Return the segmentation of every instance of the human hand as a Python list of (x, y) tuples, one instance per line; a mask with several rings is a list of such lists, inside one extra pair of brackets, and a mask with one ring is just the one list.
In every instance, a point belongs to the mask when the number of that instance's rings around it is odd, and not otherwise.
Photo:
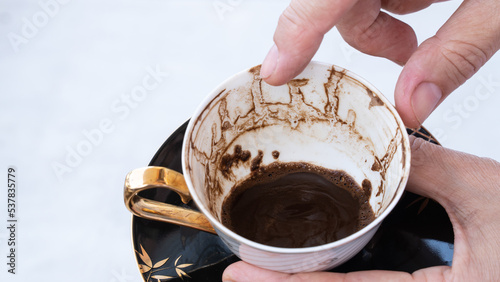
[(498, 281), (500, 274), (500, 164), (492, 159), (482, 158), (448, 149), (432, 144), (421, 139), (411, 137), (412, 149), (412, 165), (407, 188), (408, 190), (436, 200), (445, 208), (453, 225), (455, 240), (452, 266), (436, 266), (419, 270), (411, 274), (403, 272), (389, 271), (363, 271), (347, 273), (319, 272), (292, 274), (286, 274), (262, 269), (243, 262), (238, 262), (229, 266), (223, 274), (223, 281), (236, 281), (240, 282), (253, 281), (277, 281), (281, 282), (292, 281), (390, 281)]
[(309, 62), (318, 49), (325, 33), (335, 25), (346, 42), (357, 49), (368, 54), (387, 58), (401, 65), (405, 65), (396, 85), (395, 92), (396, 107), (407, 127), (417, 128), (446, 97), (475, 73), (500, 47), (500, 0), (464, 0), (461, 6), (439, 30), (436, 35), (426, 40), (417, 48), (416, 35), (411, 27), (385, 13), (380, 11), (381, 8), (397, 14), (408, 14), (425, 8), (433, 3), (445, 0), (292, 0), (290, 5), (281, 15), (274, 36), (275, 45), (270, 50), (262, 65), (261, 75), (268, 84), (275, 85), (282, 85), (300, 73)]

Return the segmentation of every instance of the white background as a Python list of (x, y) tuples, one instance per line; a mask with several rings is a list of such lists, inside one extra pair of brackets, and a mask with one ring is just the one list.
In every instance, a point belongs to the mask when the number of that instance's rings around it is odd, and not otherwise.
[[(123, 205), (122, 194), (124, 177), (129, 170), (146, 165), (163, 142), (179, 125), (189, 118), (197, 105), (215, 86), (232, 74), (261, 63), (272, 43), (272, 38), (278, 17), (289, 1), (222, 0), (218, 1), (207, 0), (65, 1), (43, 0), (39, 1), (1, 0), (0, 10), (0, 281), (140, 281), (131, 243), (130, 215)], [(500, 57), (498, 53), (477, 74), (461, 87), (426, 121), (425, 125), (447, 147), (500, 160), (499, 137), (500, 75), (499, 71)], [(393, 102), (393, 87), (402, 68), (384, 59), (367, 56), (349, 47), (334, 28), (326, 37), (315, 59), (344, 67), (362, 76), (376, 86)], [(17, 167), (17, 275), (7, 274), (7, 169), (10, 165)], [(459, 5), (458, 0), (433, 5), (425, 11), (400, 18), (414, 27), (420, 42), (434, 34)], [(153, 87), (128, 105), (125, 100), (142, 86), (145, 79)], [(490, 81), (489, 87), (483, 87), (479, 96), (477, 91), (483, 81)], [(156, 80), (149, 76), (152, 69), (160, 73)], [(77, 150), (84, 153), (75, 157)], [(458, 108), (466, 109), (459, 114)], [(104, 122), (105, 132), (100, 128)]]

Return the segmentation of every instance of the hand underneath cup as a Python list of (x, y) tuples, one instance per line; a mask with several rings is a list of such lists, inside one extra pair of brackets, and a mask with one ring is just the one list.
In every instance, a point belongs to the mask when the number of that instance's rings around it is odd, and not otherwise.
[(280, 18), (274, 37), (274, 44), (263, 63), (261, 73), (266, 82), (273, 85), (282, 85), (301, 72), (311, 59), (318, 49), (325, 33), (335, 26), (350, 45), (367, 54), (384, 57), (405, 66), (396, 85), (395, 94), (396, 107), (407, 127), (417, 128), (446, 97), (475, 73), (500, 47), (500, 22), (497, 17), (500, 12), (500, 0), (487, 0), (481, 1), (465, 0), (459, 8), (439, 30), (436, 35), (426, 40), (418, 47), (415, 33), (411, 27), (381, 11), (383, 9), (396, 14), (407, 14), (426, 8), (434, 2), (439, 2), (444, 0), (373, 0), (369, 1), (347, 0), (293, 0)]
[(500, 163), (488, 158), (482, 158), (444, 148), (416, 138), (411, 137), (412, 149), (412, 167), (407, 189), (413, 192), (436, 200), (445, 208), (452, 222), (455, 236), (453, 261), (452, 266), (436, 266), (419, 270), (411, 274), (403, 272), (389, 271), (363, 271), (347, 273), (316, 272), (293, 274), (286, 274), (262, 269), (243, 262), (238, 262), (228, 267), (223, 274), (223, 281), (281, 281), (386, 281), (390, 280), (443, 281), (492, 281), (500, 277), (499, 263), (500, 259), (500, 209), (498, 205), (500, 198)]

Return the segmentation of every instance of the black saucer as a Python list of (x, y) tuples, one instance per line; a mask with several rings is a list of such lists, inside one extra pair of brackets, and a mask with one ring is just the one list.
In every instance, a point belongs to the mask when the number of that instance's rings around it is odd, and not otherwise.
[[(439, 265), (451, 265), (453, 253), (453, 232), (451, 223), (445, 211), (438, 203), (406, 191), (400, 202), (386, 219), (368, 245), (349, 261), (331, 271), (346, 272), (361, 270), (394, 270), (412, 272), (422, 268)], [(193, 229), (132, 216), (132, 240), (139, 269), (145, 281), (205, 281), (209, 282), (220, 281), (223, 270), (230, 264), (240, 260), (229, 251), (218, 236)], [(149, 165), (166, 167), (181, 172), (181, 151), (184, 134), (187, 126), (187, 121), (169, 137), (154, 156)], [(155, 189), (143, 192), (142, 196), (156, 200), (197, 209), (192, 202), (184, 206), (177, 194), (166, 190)], [(421, 127), (417, 132), (409, 129), (407, 133), (437, 144), (435, 137)]]

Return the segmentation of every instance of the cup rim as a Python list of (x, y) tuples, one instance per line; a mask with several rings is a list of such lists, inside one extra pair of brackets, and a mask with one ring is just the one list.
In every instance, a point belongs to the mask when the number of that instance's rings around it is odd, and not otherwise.
[(241, 243), (262, 251), (285, 254), (302, 254), (316, 252), (335, 248), (346, 244), (364, 235), (378, 226), (396, 206), (403, 194), (408, 180), (410, 168), (411, 152), (409, 140), (404, 123), (392, 104), (377, 88), (360, 76), (348, 70), (333, 64), (316, 61), (311, 61), (308, 66), (313, 65), (327, 67), (332, 67), (337, 71), (342, 72), (347, 76), (357, 81), (369, 89), (382, 100), (387, 108), (393, 115), (399, 128), (402, 128), (403, 148), (405, 155), (406, 153), (403, 175), (400, 181), (398, 189), (386, 209), (369, 224), (352, 234), (339, 240), (334, 241), (326, 244), (316, 246), (299, 248), (287, 248), (271, 246), (255, 242), (244, 237), (232, 231), (216, 219), (202, 203), (200, 197), (196, 194), (190, 177), (187, 177), (188, 170), (186, 160), (187, 145), (195, 123), (198, 117), (221, 91), (225, 89), (224, 85), (242, 75), (246, 75), (250, 69), (255, 67), (248, 68), (233, 75), (226, 79), (210, 92), (198, 106), (188, 124), (184, 138), (182, 148), (182, 167), (186, 182), (192, 198), (198, 208), (208, 219), (213, 226), (217, 233), (221, 232)]

